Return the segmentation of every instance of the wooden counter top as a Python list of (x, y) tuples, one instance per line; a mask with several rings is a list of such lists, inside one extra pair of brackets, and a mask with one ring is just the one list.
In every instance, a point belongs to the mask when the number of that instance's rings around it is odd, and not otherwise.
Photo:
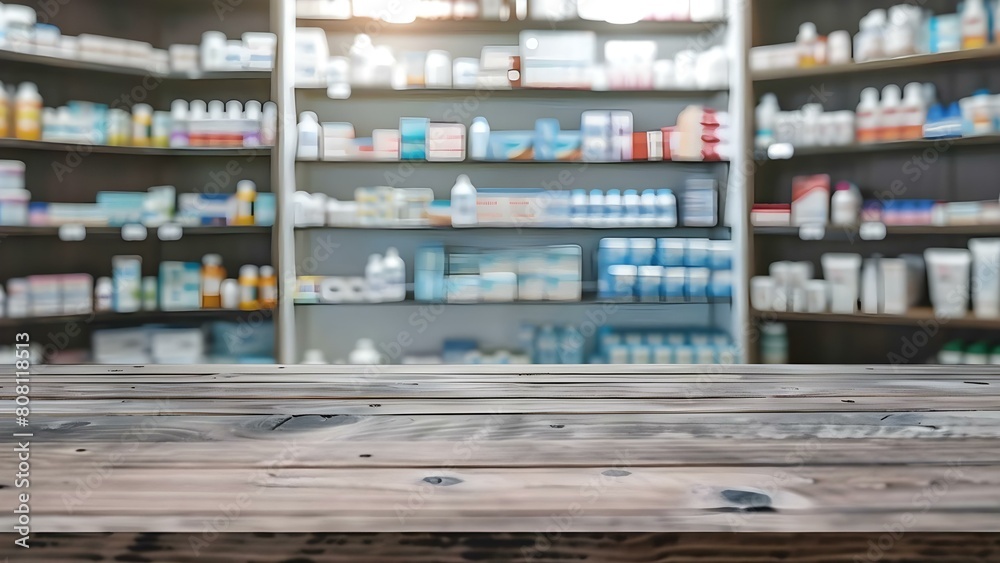
[[(9, 410), (0, 423), (4, 436), (31, 431), (31, 503), (33, 532), (143, 531), (209, 533), (206, 521), (226, 532), (538, 532), (554, 527), (558, 532), (882, 532), (895, 525), (906, 531), (1000, 531), (1000, 374), (996, 368), (757, 366), (508, 367), (381, 367), (363, 370), (333, 366), (116, 367), (39, 367), (32, 372), (30, 428), (18, 428)], [(9, 451), (0, 457), (0, 505), (14, 506), (16, 459)], [(0, 399), (13, 405), (13, 374), (0, 372)], [(0, 513), (0, 525), (9, 530), (15, 520), (7, 509)]]

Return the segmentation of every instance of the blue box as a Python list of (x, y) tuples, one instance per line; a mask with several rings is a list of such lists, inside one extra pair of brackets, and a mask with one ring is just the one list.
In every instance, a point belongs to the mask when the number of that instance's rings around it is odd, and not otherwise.
[(400, 156), (401, 160), (426, 160), (427, 154), (427, 139), (430, 122), (427, 118), (404, 117), (400, 119)]

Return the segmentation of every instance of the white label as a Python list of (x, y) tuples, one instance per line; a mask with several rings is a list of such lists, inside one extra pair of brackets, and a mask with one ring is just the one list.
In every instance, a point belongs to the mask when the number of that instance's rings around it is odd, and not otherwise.
[(801, 225), (799, 232), (800, 239), (805, 241), (816, 240), (822, 240), (825, 236), (825, 226), (816, 224), (811, 225)]
[(880, 222), (865, 222), (860, 225), (859, 235), (862, 240), (876, 241), (886, 239), (886, 227), (884, 223)]
[(181, 239), (182, 235), (182, 228), (180, 225), (173, 223), (168, 223), (158, 227), (157, 234), (160, 241), (175, 241)]
[(204, 296), (210, 296), (214, 297), (220, 295), (222, 279), (214, 276), (202, 276), (202, 292)]
[(127, 224), (122, 227), (122, 238), (126, 241), (142, 241), (146, 239), (147, 235), (146, 227), (140, 224)]
[(86, 235), (86, 230), (84, 226), (80, 224), (66, 224), (59, 227), (58, 236), (61, 241), (81, 241), (85, 239)]

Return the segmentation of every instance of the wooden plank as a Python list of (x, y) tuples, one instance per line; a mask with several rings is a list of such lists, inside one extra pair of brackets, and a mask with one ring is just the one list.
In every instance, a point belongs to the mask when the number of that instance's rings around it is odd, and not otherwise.
[[(471, 428), (467, 437), (459, 441), (394, 441), (318, 442), (306, 441), (300, 436), (287, 436), (291, 441), (282, 440), (210, 442), (136, 443), (75, 441), (64, 444), (48, 444), (32, 456), (34, 468), (54, 471), (73, 465), (171, 469), (183, 472), (189, 469), (290, 467), (301, 468), (390, 467), (565, 467), (615, 463), (615, 451), (629, 451), (631, 465), (644, 467), (715, 466), (879, 466), (889, 464), (946, 465), (961, 458), (963, 465), (1000, 465), (1000, 443), (997, 439), (899, 440), (875, 439), (797, 439), (734, 441), (729, 439), (681, 438), (594, 440), (585, 439), (565, 440), (491, 440), (491, 433), (499, 428)], [(0, 459), (0, 471), (14, 472), (14, 462)], [(286, 459), (284, 455), (291, 443), (297, 452), (293, 459)]]
[(691, 533), (601, 533), (575, 534), (556, 532), (551, 533), (455, 534), (410, 533), (406, 534), (293, 534), (221, 534), (193, 547), (190, 534), (41, 534), (40, 544), (18, 553), (5, 545), (0, 548), (0, 557), (8, 554), (17, 561), (71, 562), (155, 560), (159, 563), (231, 563), (235, 561), (264, 561), (297, 560), (315, 563), (448, 563), (532, 561), (536, 563), (564, 563), (571, 560), (586, 563), (649, 563), (659, 561), (682, 563), (826, 563), (876, 559), (882, 563), (905, 563), (931, 560), (937, 563), (968, 563), (972, 561), (993, 561), (1000, 557), (1000, 537), (996, 534), (920, 533), (882, 539), (889, 548), (870, 551), (885, 532), (865, 534), (801, 534), (779, 533), (757, 534), (726, 534), (721, 542), (719, 534)]
[[(394, 380), (417, 378), (437, 380), (505, 382), (527, 377), (533, 380), (557, 382), (566, 380), (565, 376), (610, 382), (631, 381), (659, 381), (692, 376), (717, 376), (758, 377), (773, 381), (783, 377), (798, 380), (826, 377), (872, 379), (904, 377), (924, 377), (937, 380), (955, 379), (970, 376), (998, 376), (996, 366), (930, 366), (926, 365), (872, 366), (844, 365), (757, 365), (753, 364), (709, 365), (451, 365), (416, 366), (384, 365), (363, 367), (338, 365), (226, 365), (203, 364), (192, 366), (168, 366), (160, 365), (138, 366), (100, 366), (96, 365), (66, 366), (40, 365), (31, 367), (34, 375), (47, 377), (72, 377), (104, 382), (142, 375), (164, 376), (164, 382), (179, 381), (181, 377), (213, 377), (236, 380), (253, 375), (266, 382), (301, 381), (334, 381), (353, 377), (368, 380), (383, 378)], [(0, 375), (13, 374), (11, 366), (2, 366)]]
[(36, 414), (46, 416), (56, 416), (98, 412), (104, 413), (146, 415), (194, 414), (211, 415), (220, 414), (243, 415), (266, 414), (303, 415), (357, 415), (480, 414), (551, 413), (698, 413), (831, 412), (957, 411), (994, 409), (999, 401), (992, 396), (932, 397), (866, 397), (858, 395), (846, 395), (841, 397), (735, 398), (617, 400), (613, 399), (576, 399), (571, 401), (559, 399), (376, 399), (327, 399), (317, 398), (276, 400), (264, 399), (186, 399), (44, 400), (32, 401)]
[[(629, 466), (629, 452), (620, 452), (622, 461), (610, 467), (506, 470), (493, 468), (452, 470), (359, 468), (355, 469), (204, 469), (183, 473), (161, 469), (115, 468), (103, 476), (86, 467), (68, 468), (68, 474), (57, 477), (40, 473), (32, 506), (33, 521), (38, 531), (58, 531), (46, 522), (49, 515), (145, 517), (177, 518), (178, 527), (164, 530), (194, 532), (204, 528), (204, 519), (222, 515), (228, 506), (239, 506), (226, 531), (311, 531), (316, 521), (329, 516), (327, 531), (361, 531), (377, 524), (382, 531), (409, 531), (431, 526), (438, 530), (491, 531), (534, 531), (542, 520), (566, 514), (565, 531), (617, 530), (742, 531), (814, 531), (832, 528), (852, 532), (899, 514), (911, 513), (910, 531), (988, 531), (1000, 528), (1000, 466), (887, 466), (877, 473), (865, 468), (800, 467), (688, 468), (645, 468)], [(13, 492), (1, 490), (0, 501), (13, 502)], [(248, 516), (268, 517), (270, 523), (259, 520), (248, 526)], [(0, 515), (0, 525), (12, 525), (12, 516)], [(189, 527), (194, 517), (202, 517), (197, 527)], [(132, 527), (102, 531), (132, 531)]]
[[(646, 383), (623, 382), (610, 384), (566, 382), (561, 384), (517, 382), (512, 383), (369, 382), (364, 384), (283, 382), (279, 384), (258, 382), (236, 383), (228, 382), (224, 394), (227, 399), (344, 399), (348, 398), (371, 399), (406, 398), (433, 399), (505, 398), (514, 399), (534, 398), (589, 399), (609, 398), (620, 399), (646, 398), (657, 399), (831, 397), (881, 397), (896, 396), (927, 397), (1000, 396), (1000, 376), (966, 381), (908, 380), (904, 379), (857, 381), (801, 381), (793, 383), (757, 382), (668, 382)], [(219, 383), (190, 383), (183, 385), (163, 383), (90, 383), (74, 382), (54, 383), (43, 379), (32, 387), (32, 397), (36, 399), (125, 399), (137, 397), (152, 398), (193, 399), (219, 396)]]
[[(436, 367), (388, 367), (367, 375), (349, 367), (151, 367), (55, 368), (32, 375), (32, 512), (35, 531), (173, 531), (195, 534), (220, 517), (230, 531), (403, 531), (528, 532), (551, 526), (553, 516), (570, 514), (564, 531), (882, 531), (884, 526), (908, 517), (907, 531), (1000, 530), (1000, 374), (993, 369), (822, 367), (801, 370), (754, 367), (640, 366), (633, 373), (603, 366), (510, 368)], [(14, 502), (15, 488), (0, 488), (0, 502)], [(0, 458), (0, 473), (13, 474), (13, 458)], [(9, 417), (0, 421), (0, 433), (20, 430)], [(0, 383), (0, 399), (14, 393), (6, 379)], [(0, 513), (0, 526), (13, 524), (13, 515)], [(237, 517), (225, 516), (232, 503), (239, 504)]]
[[(1000, 411), (902, 412), (874, 412), (771, 413), (569, 414), (537, 415), (493, 414), (486, 419), (492, 422), (486, 440), (599, 440), (687, 438), (742, 440), (773, 439), (844, 439), (877, 438), (881, 439), (1000, 438)], [(317, 442), (352, 442), (449, 440), (460, 441), (478, 433), (485, 424), (482, 415), (411, 415), (406, 417), (334, 415), (215, 415), (211, 416), (183, 415), (158, 416), (78, 414), (64, 417), (34, 417), (32, 429), (39, 441), (50, 444), (95, 441), (130, 443), (163, 442), (274, 440), (296, 439)], [(0, 434), (9, 434), (19, 430), (8, 417), (0, 421)]]

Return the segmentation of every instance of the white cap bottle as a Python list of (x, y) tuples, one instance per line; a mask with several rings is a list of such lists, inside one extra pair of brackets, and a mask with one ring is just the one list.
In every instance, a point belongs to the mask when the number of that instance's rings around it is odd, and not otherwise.
[(818, 38), (818, 33), (815, 24), (811, 22), (806, 22), (800, 25), (799, 32), (796, 38), (796, 42), (798, 50), (798, 55), (799, 67), (804, 68), (808, 68), (816, 66), (817, 62), (816, 57)]
[(966, 0), (961, 15), (961, 19), (962, 49), (976, 49), (985, 47), (988, 42), (989, 28), (989, 24), (984, 0)]
[(857, 141), (860, 143), (873, 143), (878, 141), (879, 137), (879, 130), (881, 122), (881, 109), (879, 101), (879, 91), (875, 88), (870, 87), (865, 89), (861, 92), (861, 99), (857, 109), (856, 115)]
[(188, 132), (189, 146), (206, 146), (209, 140), (205, 126), (205, 122), (208, 118), (207, 105), (204, 100), (195, 99), (190, 102), (188, 117)]
[(262, 109), (260, 101), (250, 100), (245, 105), (245, 109), (243, 131), (243, 145), (249, 147), (255, 147), (261, 145), (261, 113)]
[(463, 174), (457, 178), (456, 182), (451, 191), (451, 205), (452, 227), (469, 227), (478, 225), (477, 206), (477, 192), (467, 175)]
[(272, 100), (264, 103), (262, 107), (261, 124), (261, 144), (264, 146), (273, 146), (276, 144), (277, 122), (277, 106)]
[(385, 301), (401, 301), (405, 300), (406, 294), (406, 282), (405, 265), (396, 248), (392, 247), (387, 249), (382, 265), (382, 271), (385, 284), (383, 295)]
[(368, 262), (365, 268), (365, 278), (367, 289), (367, 299), (371, 302), (382, 302), (385, 290), (385, 281), (383, 271), (382, 256), (376, 253), (369, 256)]
[(768, 93), (762, 97), (760, 102), (756, 109), (756, 127), (755, 146), (759, 149), (765, 149), (776, 142), (775, 135), (775, 119), (780, 110), (776, 94)]
[(171, 104), (171, 128), (169, 144), (170, 147), (185, 147), (189, 145), (188, 136), (188, 102), (182, 99), (174, 99)]
[(476, 117), (473, 121), (469, 129), (470, 141), (470, 158), (473, 160), (486, 160), (488, 155), (488, 151), (490, 132), (490, 127), (488, 121), (483, 117)]
[(926, 120), (927, 107), (925, 103), (924, 88), (922, 84), (917, 82), (912, 82), (905, 86), (900, 119), (900, 139), (905, 140), (914, 140), (923, 138), (923, 126)]
[(901, 137), (902, 93), (899, 87), (893, 83), (884, 87), (882, 92), (881, 109), (879, 133), (879, 140), (883, 142), (899, 141)]
[(219, 297), (223, 309), (240, 309), (240, 283), (232, 278), (223, 279), (219, 287)]
[(838, 30), (829, 34), (827, 42), (828, 46), (828, 62), (832, 65), (837, 65), (850, 64), (852, 61), (852, 39), (850, 33), (845, 30)]
[(355, 349), (349, 354), (349, 363), (356, 365), (374, 365), (382, 363), (381, 356), (376, 349), (374, 343), (371, 339), (363, 338), (357, 341)]
[(99, 277), (96, 282), (95, 287), (95, 296), (94, 307), (96, 312), (102, 312), (111, 311), (113, 306), (113, 294), (114, 290), (113, 283), (110, 277)]
[(300, 160), (319, 160), (319, 144), (320, 128), (317, 114), (310, 111), (300, 113), (300, 120), (298, 126), (298, 144), (296, 156)]

